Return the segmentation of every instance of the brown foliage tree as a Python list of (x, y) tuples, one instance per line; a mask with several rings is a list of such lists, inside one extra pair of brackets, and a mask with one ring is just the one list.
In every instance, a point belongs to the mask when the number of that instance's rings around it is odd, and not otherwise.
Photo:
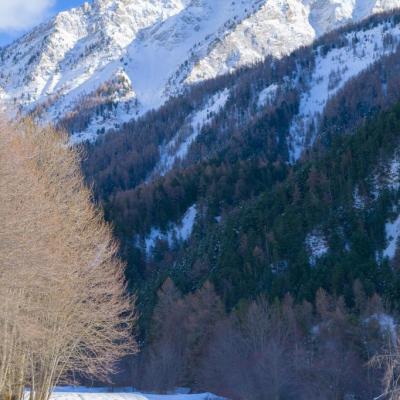
[(0, 400), (22, 398), (24, 388), (29, 386), (33, 400), (47, 400), (55, 384), (76, 374), (106, 379), (116, 360), (129, 351), (134, 351), (136, 347), (131, 337), (133, 318), (131, 299), (126, 295), (123, 266), (117, 258), (117, 247), (112, 237), (110, 228), (103, 222), (102, 213), (93, 205), (91, 191), (85, 187), (80, 171), (78, 153), (68, 146), (68, 137), (49, 128), (39, 129), (30, 120), (13, 125), (3, 120), (0, 124), (0, 350)]

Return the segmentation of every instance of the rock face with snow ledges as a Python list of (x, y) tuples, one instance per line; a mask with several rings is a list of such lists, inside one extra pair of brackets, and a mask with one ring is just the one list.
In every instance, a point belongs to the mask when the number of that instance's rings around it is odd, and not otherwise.
[[(48, 22), (36, 28), (22, 38), (0, 51), (0, 100), (10, 108), (34, 112), (42, 121), (57, 121), (74, 118), (77, 114), (85, 114), (85, 120), (70, 129), (75, 133), (76, 141), (95, 138), (99, 130), (108, 130), (161, 105), (170, 96), (178, 93), (187, 85), (231, 71), (258, 61), (268, 55), (282, 57), (300, 46), (308, 44), (324, 33), (346, 23), (362, 19), (373, 13), (399, 7), (400, 0), (351, 1), (315, 0), (218, 0), (95, 0), (80, 7), (59, 14)], [(112, 83), (124, 76), (125, 90), (120, 97), (112, 93)]]

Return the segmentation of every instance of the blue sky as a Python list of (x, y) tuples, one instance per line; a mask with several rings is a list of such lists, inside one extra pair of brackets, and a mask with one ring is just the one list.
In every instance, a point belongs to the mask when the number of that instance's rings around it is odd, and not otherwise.
[(84, 0), (0, 0), (0, 46), (6, 45), (26, 32), (26, 31), (60, 11), (72, 8), (83, 4)]

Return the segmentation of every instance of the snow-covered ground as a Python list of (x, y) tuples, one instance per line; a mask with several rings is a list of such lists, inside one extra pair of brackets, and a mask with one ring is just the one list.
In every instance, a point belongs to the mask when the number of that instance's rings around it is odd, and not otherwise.
[(168, 395), (148, 394), (136, 392), (129, 388), (123, 388), (120, 390), (112, 390), (108, 388), (97, 388), (75, 387), (57, 387), (51, 396), (51, 400), (224, 400), (210, 393), (196, 394), (191, 395), (189, 394), (172, 394)]
[(145, 394), (143, 393), (118, 393), (114, 392), (104, 393), (99, 392), (95, 393), (91, 392), (85, 392), (81, 393), (77, 392), (56, 392), (51, 396), (51, 400), (216, 400), (219, 398), (209, 393), (202, 394), (186, 395), (183, 394), (169, 395)]

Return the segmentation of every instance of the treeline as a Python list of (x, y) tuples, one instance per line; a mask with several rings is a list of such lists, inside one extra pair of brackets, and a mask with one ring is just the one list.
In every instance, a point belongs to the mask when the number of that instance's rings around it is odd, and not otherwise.
[(306, 301), (297, 304), (289, 294), (282, 299), (269, 302), (264, 297), (242, 302), (230, 312), (226, 312), (222, 302), (209, 282), (193, 293), (184, 295), (179, 291), (171, 280), (167, 279), (158, 292), (158, 301), (154, 311), (147, 341), (140, 355), (131, 363), (132, 381), (141, 388), (162, 391), (166, 391), (179, 387), (190, 387), (197, 391), (210, 391), (234, 400), (295, 399), (369, 399), (382, 392), (381, 383), (382, 371), (371, 367), (368, 363), (376, 354), (383, 354), (388, 346), (393, 345), (397, 338), (393, 319), (386, 313), (380, 297), (376, 294), (367, 297), (359, 281), (355, 281), (353, 287), (353, 299), (350, 305), (341, 297), (330, 295), (322, 289), (318, 290), (312, 304)]

